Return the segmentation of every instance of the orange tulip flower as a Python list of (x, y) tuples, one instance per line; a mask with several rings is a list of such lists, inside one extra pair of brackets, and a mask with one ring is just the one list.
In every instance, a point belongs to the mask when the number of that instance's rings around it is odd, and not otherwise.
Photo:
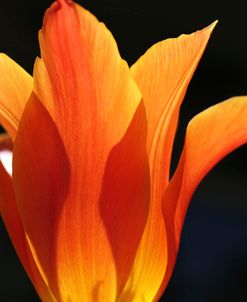
[(177, 254), (184, 217), (193, 192), (201, 180), (214, 165), (227, 154), (247, 141), (247, 97), (236, 97), (209, 108), (195, 117), (189, 124), (180, 161), (173, 177), (169, 179), (171, 154), (180, 106), (190, 80), (204, 50), (215, 24), (189, 35), (184, 35), (155, 44), (130, 68), (121, 58), (111, 33), (92, 14), (71, 1), (58, 0), (47, 10), (39, 36), (41, 55), (35, 62), (33, 78), (3, 53), (0, 57), (0, 121), (9, 134), (1, 137), (0, 150), (13, 150), (13, 174), (7, 172), (1, 163), (0, 170), (0, 209), (3, 220), (20, 259), (42, 301), (157, 301), (165, 289), (172, 272)]

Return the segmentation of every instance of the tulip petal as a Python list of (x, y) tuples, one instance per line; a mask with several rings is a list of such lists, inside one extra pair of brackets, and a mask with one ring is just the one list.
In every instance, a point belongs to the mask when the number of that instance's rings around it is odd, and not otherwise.
[(0, 122), (3, 126), (8, 132), (10, 136), (14, 139), (15, 138), (19, 122), (25, 106), (27, 102), (32, 91), (32, 87), (33, 83), (32, 78), (29, 74), (10, 58), (4, 54), (0, 54)]
[[(62, 127), (67, 128), (69, 114), (74, 119), (75, 114), (80, 108), (86, 118), (89, 114), (102, 119), (102, 123), (106, 125), (109, 118), (112, 119), (112, 124), (118, 124), (122, 131), (116, 130), (112, 126), (112, 136), (116, 136), (115, 140), (119, 141), (122, 137), (136, 110), (140, 102), (141, 96), (139, 91), (129, 74), (129, 69), (127, 63), (121, 59), (114, 39), (103, 23), (98, 22), (96, 18), (86, 10), (70, 1), (63, 0), (55, 3), (47, 11), (44, 20), (43, 27), (39, 35), (42, 59), (37, 61), (34, 69), (35, 91), (57, 123), (63, 123)], [(48, 85), (47, 89), (43, 88)]]
[[(40, 273), (34, 261), (33, 256), (29, 247), (17, 207), (14, 193), (11, 175), (8, 173), (2, 163), (2, 158), (1, 156), (0, 167), (0, 212), (5, 225), (16, 251), (28, 275), (33, 282), (36, 289), (40, 296), (46, 301), (55, 301), (52, 294)], [(12, 152), (13, 147), (12, 140), (8, 135), (2, 134), (0, 137), (0, 155), (4, 150), (7, 151)]]
[[(38, 244), (41, 253), (45, 250), (44, 245), (48, 244), (51, 251), (44, 261), (49, 262), (50, 270), (54, 270), (55, 264), (53, 255), (56, 251), (56, 233), (53, 232), (57, 221), (55, 211), (52, 213), (52, 207), (59, 207), (55, 199), (60, 197), (60, 211), (65, 194), (68, 175), (69, 175), (66, 155), (57, 130), (50, 116), (34, 94), (33, 94), (27, 104), (20, 123), (14, 146), (13, 163), (13, 182), (17, 205), (22, 223), (24, 227), (27, 240), (27, 244), (32, 253), (35, 262), (47, 285), (50, 277), (46, 275), (39, 260), (39, 255), (33, 247)], [(59, 170), (60, 174), (55, 175), (57, 178), (53, 180), (54, 172)], [(41, 219), (43, 223), (38, 223)], [(51, 229), (50, 233), (46, 229)], [(58, 187), (61, 183), (62, 187)]]
[(158, 43), (151, 47), (131, 68), (133, 76), (142, 94), (147, 117), (148, 126), (147, 147), (149, 159), (151, 178), (151, 206), (147, 225), (138, 252), (133, 270), (126, 288), (129, 288), (130, 294), (134, 291), (137, 297), (143, 297), (144, 300), (151, 301), (154, 297), (164, 277), (167, 263), (167, 242), (166, 233), (161, 206), (161, 200), (169, 179), (170, 159), (180, 106), (191, 78), (202, 55), (215, 24), (214, 22), (212, 25), (202, 30), (189, 35), (183, 35), (176, 39), (169, 39)]
[[(17, 195), (26, 197), (20, 201), (20, 206), (26, 213), (23, 218), (31, 243), (57, 297), (62, 300), (83, 301), (97, 301), (98, 297), (104, 301), (114, 301), (127, 279), (145, 226), (149, 203), (149, 170), (146, 149), (146, 117), (139, 91), (130, 74), (128, 66), (120, 57), (116, 44), (109, 31), (87, 11), (70, 1), (60, 1), (53, 4), (46, 14), (42, 30), (40, 34), (41, 58), (36, 61), (34, 73), (34, 90), (40, 101), (46, 108), (56, 126), (66, 153), (70, 173), (68, 180), (61, 179), (62, 163), (54, 169), (50, 169), (52, 152), (43, 148), (40, 142), (33, 138), (33, 131), (28, 124), (37, 124), (34, 114), (31, 121), (32, 110), (26, 111), (19, 137), (16, 158), (18, 186), (22, 192)], [(49, 197), (50, 183), (42, 186), (42, 173), (47, 174), (46, 168), (51, 173), (52, 181), (59, 187), (68, 186), (67, 196), (57, 196), (53, 202), (48, 198), (43, 198), (42, 207), (35, 216), (33, 203), (34, 197), (27, 197), (30, 185), (24, 183), (24, 178), (36, 183), (32, 194), (41, 202), (38, 193)], [(42, 167), (37, 167), (37, 172), (32, 170), (22, 176), (25, 158), (29, 158), (27, 164), (31, 165), (30, 156), (33, 162), (39, 162)], [(45, 139), (47, 131), (39, 126), (39, 134)], [(24, 141), (24, 137), (28, 137), (32, 144)], [(33, 149), (39, 151), (33, 156)], [(45, 158), (42, 152), (47, 152)], [(35, 117), (39, 119), (39, 113)]]
[(181, 232), (186, 212), (193, 193), (200, 182), (207, 173), (224, 157), (229, 153), (241, 145), (247, 142), (247, 97), (236, 97), (211, 107), (194, 117), (189, 124), (187, 130), (184, 147), (177, 169), (164, 195), (163, 202), (163, 209), (168, 238), (168, 258), (169, 260), (165, 279), (161, 291), (165, 288), (173, 270), (179, 245)]

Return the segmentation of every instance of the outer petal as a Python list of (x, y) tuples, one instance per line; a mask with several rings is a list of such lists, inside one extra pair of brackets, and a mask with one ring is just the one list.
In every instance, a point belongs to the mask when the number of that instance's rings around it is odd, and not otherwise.
[(32, 91), (32, 86), (33, 84), (32, 77), (26, 72), (17, 64), (7, 56), (4, 54), (0, 54), (0, 122), (3, 126), (8, 132), (13, 139), (15, 138), (19, 122), (25, 106), (27, 102)]
[[(58, 1), (47, 11), (40, 37), (42, 59), (37, 60), (34, 71), (35, 91), (41, 102), (45, 105), (58, 129), (67, 156), (69, 173), (68, 179), (62, 179), (64, 164), (61, 156), (54, 168), (52, 151), (46, 150), (30, 128), (29, 124), (37, 125), (35, 119), (39, 117), (41, 109), (36, 105), (26, 112), (20, 132), (16, 152), (16, 182), (19, 206), (23, 211), (22, 216), (31, 244), (57, 298), (66, 301), (95, 301), (99, 299), (106, 301), (115, 301), (117, 293), (124, 286), (130, 270), (146, 223), (149, 201), (149, 171), (145, 145), (146, 141), (146, 119), (143, 105), (140, 101), (140, 94), (129, 72), (127, 64), (121, 60), (114, 40), (103, 24), (99, 23), (90, 13), (70, 1)], [(39, 134), (45, 139), (45, 125), (41, 130), (37, 123)], [(61, 196), (58, 189), (67, 187), (66, 194)], [(52, 186), (59, 188), (51, 195), (49, 192)], [(42, 167), (31, 168), (36, 161)], [(48, 184), (43, 178), (49, 173)], [(33, 191), (30, 195), (30, 181), (33, 185)], [(39, 150), (34, 156), (33, 150)], [(49, 152), (44, 157), (43, 152)]]
[[(26, 271), (33, 283), (37, 291), (42, 298), (46, 301), (54, 301), (53, 296), (38, 269), (31, 253), (23, 227), (17, 207), (14, 193), (13, 188), (11, 176), (7, 172), (1, 162), (1, 158), (0, 165), (0, 209), (1, 215), (11, 239), (17, 253)], [(0, 153), (8, 150), (10, 153), (12, 150), (12, 140), (7, 134), (2, 134), (0, 138)]]
[[(68, 185), (69, 169), (66, 155), (59, 135), (57, 129), (48, 113), (36, 97), (32, 95), (26, 107), (21, 121), (19, 127), (14, 147), (13, 166), (13, 181), (18, 210), (23, 224), (28, 242), (29, 249), (31, 249), (35, 261), (46, 283), (50, 281), (48, 276), (44, 272), (39, 260), (39, 255), (35, 250), (33, 245), (38, 244), (42, 253), (45, 248), (44, 247), (49, 241), (50, 254), (46, 256), (45, 262), (49, 262), (50, 270), (55, 270), (56, 239), (57, 240), (55, 231), (57, 220), (55, 219), (57, 213), (52, 212), (53, 206), (57, 207), (56, 198), (60, 198), (60, 211), (61, 209)], [(61, 173), (54, 175), (53, 171), (58, 171)], [(42, 230), (40, 225), (39, 221), (43, 221)], [(33, 239), (33, 233), (37, 235)]]
[(192, 195), (198, 185), (204, 176), (226, 155), (241, 145), (247, 142), (247, 97), (236, 97), (218, 104), (202, 112), (192, 119), (188, 126), (183, 152), (179, 164), (173, 177), (164, 195), (163, 202), (164, 217), (168, 235), (168, 266), (166, 276), (162, 287), (165, 288), (170, 277), (175, 263), (180, 237), (185, 215)]
[(126, 288), (132, 288), (137, 297), (143, 297), (144, 300), (151, 301), (154, 297), (163, 279), (166, 270), (167, 260), (167, 245), (166, 232), (161, 207), (161, 202), (164, 191), (168, 183), (170, 164), (170, 159), (180, 106), (190, 80), (205, 48), (211, 33), (216, 23), (202, 30), (190, 35), (183, 35), (176, 39), (171, 39), (158, 43), (149, 49), (131, 68), (132, 73), (141, 91), (147, 116), (148, 128), (147, 147), (151, 172), (151, 207), (147, 225), (138, 252), (132, 274)]

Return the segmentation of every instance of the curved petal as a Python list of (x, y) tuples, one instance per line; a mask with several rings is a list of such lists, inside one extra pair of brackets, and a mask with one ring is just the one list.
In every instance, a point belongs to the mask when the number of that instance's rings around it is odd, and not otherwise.
[(32, 91), (33, 82), (32, 78), (29, 74), (10, 58), (4, 54), (0, 54), (0, 122), (14, 140), (18, 127), (19, 122), (26, 104)]
[[(28, 275), (32, 281), (36, 289), (40, 296), (46, 301), (55, 301), (52, 294), (40, 273), (34, 261), (33, 256), (29, 247), (25, 233), (16, 204), (15, 194), (14, 193), (11, 175), (8, 173), (2, 163), (2, 159), (1, 157), (0, 166), (0, 213), (12, 242), (19, 257)], [(8, 135), (2, 134), (0, 138), (0, 157), (3, 150), (7, 151), (12, 152), (13, 145), (12, 140)]]
[(146, 301), (151, 301), (155, 295), (163, 279), (166, 270), (167, 260), (167, 245), (166, 232), (161, 207), (161, 200), (169, 179), (170, 159), (180, 106), (191, 78), (202, 55), (215, 24), (214, 22), (212, 25), (202, 30), (189, 35), (183, 35), (176, 39), (169, 39), (158, 43), (153, 46), (132, 66), (131, 70), (134, 78), (137, 83), (142, 94), (147, 117), (148, 127), (147, 146), (151, 175), (151, 207), (147, 225), (139, 248), (134, 267), (127, 286), (132, 288), (138, 298), (142, 296)]
[[(53, 4), (46, 14), (40, 37), (42, 58), (36, 61), (34, 72), (34, 91), (51, 116), (57, 128), (68, 159), (69, 173), (68, 185), (60, 176), (63, 163), (51, 170), (52, 152), (44, 150), (37, 137), (32, 139), (33, 133), (27, 121), (35, 125), (40, 113), (32, 116), (32, 110), (44, 111), (39, 109), (30, 109), (25, 113), (16, 151), (16, 179), (19, 183), (20, 208), (25, 209), (26, 214), (23, 218), (31, 243), (57, 297), (62, 300), (83, 301), (97, 301), (98, 294), (103, 301), (115, 301), (117, 293), (124, 286), (133, 262), (144, 228), (148, 212), (149, 198), (149, 171), (145, 145), (146, 141), (146, 117), (139, 91), (130, 74), (127, 64), (120, 58), (115, 41), (108, 30), (87, 11), (70, 1), (60, 1)], [(66, 197), (57, 195), (42, 199), (43, 210), (38, 211), (39, 219), (34, 215), (33, 198), (26, 196), (30, 185), (23, 185), (22, 168), (28, 155), (36, 163), (38, 155), (41, 168), (36, 165), (37, 172), (30, 167), (25, 179), (35, 182), (33, 195), (41, 203), (37, 191), (43, 196), (49, 196), (50, 184), (43, 184), (44, 180), (40, 181), (41, 173), (47, 174), (46, 169), (51, 173), (52, 181), (59, 187), (68, 186)], [(40, 134), (45, 138), (46, 129), (37, 125)], [(46, 234), (41, 247), (40, 239), (43, 233)], [(24, 141), (24, 137), (28, 137), (32, 144)], [(45, 158), (40, 152), (48, 152)], [(37, 224), (35, 228), (31, 228), (33, 223)], [(33, 149), (39, 151), (33, 155)]]
[[(18, 211), (24, 228), (27, 240), (27, 244), (33, 255), (36, 264), (47, 285), (50, 282), (49, 275), (44, 272), (41, 262), (39, 258), (41, 253), (43, 256), (43, 262), (48, 263), (50, 271), (55, 270), (55, 258), (57, 239), (56, 233), (57, 221), (56, 217), (57, 212), (53, 211), (53, 207), (61, 210), (62, 204), (68, 185), (69, 172), (67, 158), (56, 127), (53, 122), (50, 116), (34, 94), (33, 94), (27, 104), (20, 123), (14, 146), (13, 157), (13, 181), (14, 189)], [(50, 253), (47, 255), (46, 245), (49, 245)], [(35, 248), (37, 245), (39, 248), (38, 253)]]
[(168, 237), (168, 267), (164, 282), (161, 291), (165, 288), (173, 270), (180, 240), (181, 231), (188, 206), (193, 193), (204, 176), (226, 155), (241, 145), (247, 142), (247, 97), (236, 97), (213, 106), (194, 117), (189, 124), (187, 130), (184, 148), (176, 171), (163, 197), (163, 208), (164, 216)]

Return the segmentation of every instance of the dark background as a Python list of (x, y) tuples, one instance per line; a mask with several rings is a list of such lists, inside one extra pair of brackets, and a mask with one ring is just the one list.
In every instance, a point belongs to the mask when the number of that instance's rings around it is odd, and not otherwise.
[[(186, 125), (191, 117), (209, 106), (232, 96), (247, 94), (247, 18), (245, 1), (226, 1), (208, 0), (203, 2), (190, 0), (185, 1), (159, 0), (146, 1), (142, 0), (87, 0), (78, 2), (87, 8), (106, 24), (116, 38), (122, 56), (131, 64), (154, 43), (169, 37), (175, 37), (182, 33), (189, 33), (206, 26), (217, 18), (219, 22), (187, 93), (182, 109), (177, 138), (174, 149), (173, 170), (181, 150)], [(203, 181), (196, 192), (190, 206), (183, 231), (180, 250), (172, 279), (161, 301), (170, 302), (238, 302), (247, 301), (246, 283), (247, 279), (247, 161), (247, 150), (246, 145), (234, 152), (220, 163)], [(39, 55), (37, 33), (42, 23), (42, 15), (51, 2), (47, 0), (20, 0), (13, 1), (0, 1), (0, 52), (6, 53), (31, 73), (35, 57)], [(36, 296), (13, 250), (1, 223), (0, 234), (0, 301), (38, 301)]]

